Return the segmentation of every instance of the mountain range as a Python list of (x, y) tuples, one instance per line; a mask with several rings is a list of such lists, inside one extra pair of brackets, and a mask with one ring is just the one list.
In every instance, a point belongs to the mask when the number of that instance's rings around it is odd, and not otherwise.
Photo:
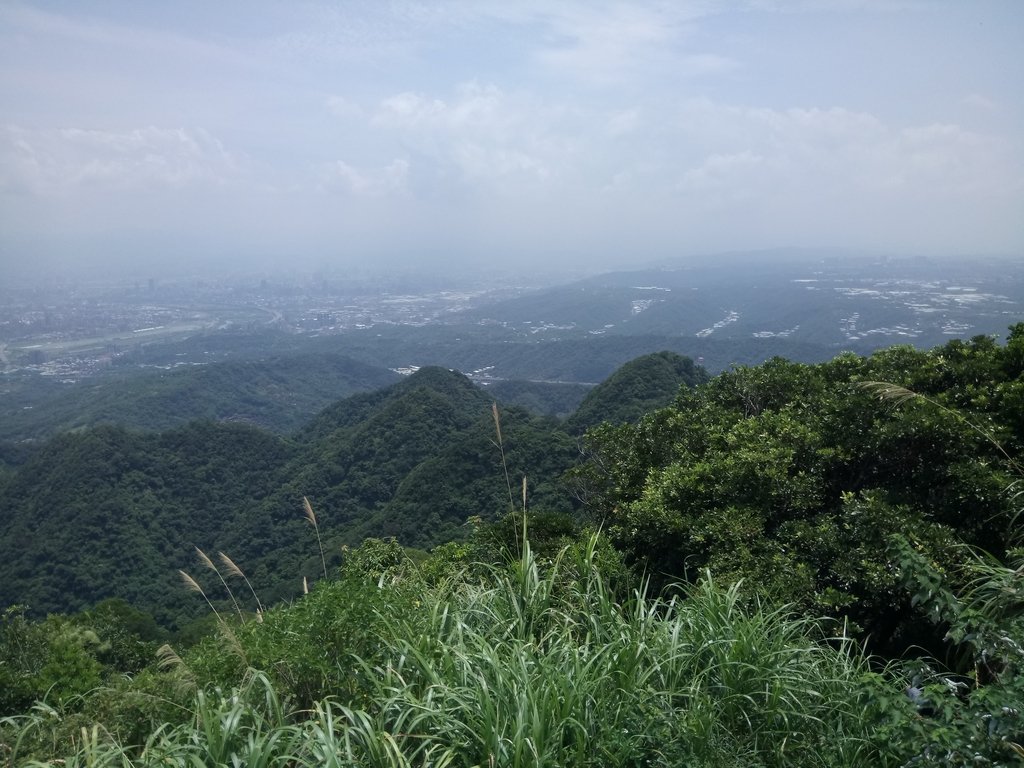
[(575, 434), (594, 420), (629, 420), (646, 408), (669, 404), (681, 386), (695, 386), (705, 375), (692, 361), (662, 352), (636, 360), (591, 393), (575, 417), (562, 421), (515, 406), (497, 405), (502, 439), (498, 444), (493, 395), (457, 372), (437, 367), (424, 368), (387, 386), (341, 398), (290, 433), (280, 434), (235, 419), (190, 421), (161, 431), (105, 422), (60, 434), (13, 458), (0, 480), (0, 562), (5, 563), (0, 588), (0, 605), (25, 604), (35, 613), (78, 611), (110, 596), (122, 597), (173, 628), (200, 612), (201, 604), (181, 586), (178, 568), (204, 579), (211, 574), (196, 571), (195, 546), (211, 554), (224, 551), (245, 571), (267, 602), (300, 594), (303, 582), (323, 576), (316, 535), (303, 514), (303, 497), (308, 498), (318, 521), (328, 568), (338, 564), (344, 545), (355, 545), (367, 536), (395, 536), (404, 545), (425, 548), (465, 536), (467, 517), (500, 515), (519, 502), (525, 475), (529, 509), (571, 511), (575, 503), (559, 478), (580, 456)]

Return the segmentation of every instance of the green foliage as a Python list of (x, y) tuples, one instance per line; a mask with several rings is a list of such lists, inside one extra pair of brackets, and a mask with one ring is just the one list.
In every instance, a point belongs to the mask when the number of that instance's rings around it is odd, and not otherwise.
[[(132, 429), (167, 430), (199, 419), (250, 423), (281, 434), (298, 429), (310, 418), (339, 397), (392, 384), (399, 377), (391, 371), (330, 353), (281, 355), (252, 361), (235, 360), (156, 371), (110, 372), (62, 389), (33, 380), (25, 382), (25, 391), (16, 387), (0, 406), (0, 440), (41, 439), (62, 432), (96, 426), (101, 423), (116, 424)], [(4, 452), (0, 447), (0, 465)]]
[[(780, 360), (719, 376), (633, 424), (596, 426), (587, 437), (588, 463), (574, 472), (574, 492), (611, 541), (591, 534), (551, 478), (573, 461), (575, 441), (552, 423), (515, 408), (501, 410), (504, 457), (517, 490), (511, 511), (487, 397), (450, 370), (425, 369), (393, 388), (337, 403), (290, 443), (250, 429), (201, 424), (154, 437), (108, 427), (60, 439), (38, 450), (8, 476), (0, 501), (11, 514), (13, 575), (48, 567), (84, 594), (90, 578), (66, 569), (57, 547), (83, 552), (83, 566), (117, 582), (119, 571), (103, 569), (97, 541), (113, 518), (125, 527), (104, 542), (129, 570), (190, 555), (186, 535), (211, 551), (228, 550), (256, 582), (297, 597), (304, 576), (325, 575), (299, 502), (309, 487), (332, 568), (307, 594), (261, 612), (207, 617), (211, 632), (191, 646), (161, 647), (159, 664), (149, 662), (163, 637), (152, 617), (114, 599), (73, 616), (34, 620), (19, 608), (5, 612), (0, 634), (0, 763), (86, 765), (681, 765), (712, 766), (1009, 765), (1024, 755), (1020, 671), (1024, 641), (1023, 553), (1007, 537), (1016, 503), (1005, 491), (1023, 435), (1019, 412), (1024, 326), (1017, 326), (1005, 348), (984, 337), (926, 352), (901, 347), (809, 367)], [(890, 655), (921, 645), (946, 662), (873, 663), (850, 638), (858, 633)], [(161, 530), (167, 541), (148, 542), (141, 532), (159, 525), (158, 508), (176, 500), (179, 531)], [(879, 402), (863, 382), (881, 380), (927, 395)], [(135, 583), (131, 595), (156, 595), (172, 606), (175, 583), (147, 589)], [(218, 606), (224, 585), (208, 572), (194, 570)], [(17, 550), (39, 540), (51, 548), (33, 561)], [(433, 548), (430, 556), (403, 548), (410, 543)], [(976, 557), (963, 541), (994, 553)], [(68, 512), (79, 527), (60, 530)], [(526, 503), (517, 492), (527, 475)]]
[[(316, 511), (328, 566), (340, 564), (343, 547), (370, 537), (397, 537), (403, 545), (428, 547), (467, 536), (466, 520), (473, 515), (496, 516), (508, 509), (499, 483), (500, 458), (492, 443), (491, 400), (458, 372), (426, 368), (388, 389), (343, 400), (323, 413), (293, 443), (247, 426), (197, 423), (159, 434), (144, 434), (107, 426), (54, 438), (15, 470), (0, 492), (0, 556), (7, 564), (7, 577), (0, 585), (0, 605), (25, 603), (36, 617), (52, 611), (78, 611), (114, 595), (152, 613), (163, 627), (184, 628), (204, 607), (181, 590), (174, 574), (179, 568), (193, 573), (192, 547), (230, 553), (268, 603), (299, 594), (303, 579), (321, 578), (324, 570), (302, 518), (301, 498), (308, 496)], [(557, 478), (578, 456), (574, 441), (552, 422), (515, 408), (504, 411), (508, 465), (515, 481), (528, 474), (531, 509), (568, 509), (572, 502)], [(217, 608), (228, 598), (219, 580), (202, 571), (197, 576)], [(242, 593), (248, 611), (258, 607)]]
[[(265, 623), (236, 628), (238, 644), (266, 673), (241, 670), (228, 683), (209, 677), (216, 644), (195, 649), (184, 661), (199, 687), (186, 709), (128, 743), (115, 730), (92, 724), (74, 736), (69, 726), (82, 720), (67, 712), (43, 708), (0, 727), (11, 761), (60, 759), (66, 765), (264, 765), (409, 766), (413, 765), (634, 766), (649, 765), (852, 766), (887, 763), (891, 746), (877, 740), (863, 691), (886, 688), (847, 640), (827, 641), (816, 623), (767, 606), (746, 606), (737, 592), (704, 580), (682, 601), (662, 602), (640, 592), (622, 603), (615, 600), (598, 567), (600, 545), (593, 537), (542, 565), (524, 541), (522, 556), (510, 565), (490, 568), (484, 580), (448, 581), (435, 588), (406, 576), (379, 583), (354, 578), (320, 586), (292, 606), (268, 611)], [(322, 679), (332, 699), (303, 700), (286, 672), (301, 668)], [(316, 659), (323, 656), (342, 663), (336, 671)], [(345, 673), (359, 685), (338, 684)]]
[(538, 415), (566, 418), (574, 413), (591, 390), (591, 386), (583, 384), (513, 380), (501, 380), (486, 383), (485, 391), (498, 401), (508, 406), (518, 406)]
[(682, 387), (693, 387), (708, 380), (707, 372), (696, 366), (691, 359), (672, 352), (664, 351), (639, 357), (621, 366), (607, 379), (590, 391), (577, 410), (566, 422), (567, 430), (575, 434), (582, 433), (588, 428), (604, 422), (614, 423), (633, 423), (650, 411), (669, 405)]
[(0, 583), (0, 606), (23, 602), (36, 616), (52, 611), (80, 611), (114, 595), (152, 613), (163, 626), (172, 626), (196, 614), (198, 607), (172, 577), (178, 568), (191, 568), (192, 545), (232, 550), (228, 533), (248, 527), (251, 509), (280, 485), (280, 471), (294, 451), (288, 442), (250, 427), (199, 422), (161, 434), (140, 434), (109, 426), (55, 438), (18, 469), (0, 496), (0, 556), (6, 564), (5, 577)]
[(343, 577), (374, 582), (386, 579), (400, 578), (408, 569), (411, 563), (404, 550), (394, 538), (384, 540), (371, 538), (364, 540), (358, 548), (346, 548), (341, 571)]
[[(634, 426), (600, 427), (588, 434), (589, 463), (574, 473), (578, 496), (634, 564), (658, 584), (697, 577), (706, 567), (726, 583), (742, 578), (761, 591), (820, 615), (842, 615), (870, 637), (875, 649), (897, 653), (914, 643), (934, 647), (936, 636), (916, 617), (886, 556), (886, 536), (911, 533), (932, 559), (953, 559), (959, 540), (1000, 553), (1013, 509), (1006, 496), (1006, 457), (987, 435), (1012, 443), (1020, 437), (998, 395), (1011, 381), (1013, 349), (979, 339), (924, 352), (897, 346), (866, 359), (847, 354), (815, 367), (775, 359), (759, 367), (734, 370), (693, 391), (682, 391), (673, 406), (651, 414)], [(880, 404), (858, 381), (889, 380), (927, 394), (935, 403)]]
[(218, 686), (226, 689), (239, 684), (248, 668), (264, 670), (282, 697), (295, 706), (307, 707), (327, 696), (337, 696), (348, 702), (363, 702), (367, 683), (362, 669), (352, 661), (353, 656), (374, 657), (381, 647), (381, 626), (386, 616), (410, 610), (419, 600), (415, 571), (399, 546), (392, 541), (372, 540), (348, 552), (340, 580), (319, 583), (299, 601), (268, 610), (259, 622), (251, 621), (214, 634), (183, 654), (184, 671), (203, 687)]
[[(936, 662), (920, 662), (907, 672), (913, 702), (927, 717), (896, 717), (888, 727), (892, 737), (921, 762), (953, 766), (1017, 764), (1024, 756), (1024, 616), (1024, 590), (1020, 578), (1024, 568), (1024, 550), (1013, 551), (1007, 564), (989, 556), (966, 551), (955, 563), (941, 564), (931, 561), (912, 540), (898, 535), (889, 538), (889, 550), (903, 582), (931, 621), (944, 630), (953, 651), (954, 668), (948, 671)], [(958, 581), (968, 584), (959, 594), (950, 587), (952, 571), (960, 571)]]
[(39, 623), (29, 621), (19, 607), (6, 609), (0, 621), (0, 714), (12, 714), (26, 710), (36, 701), (47, 700), (59, 704), (86, 693), (99, 685), (102, 679), (102, 666), (97, 657), (104, 649), (104, 642), (94, 631), (55, 615)]

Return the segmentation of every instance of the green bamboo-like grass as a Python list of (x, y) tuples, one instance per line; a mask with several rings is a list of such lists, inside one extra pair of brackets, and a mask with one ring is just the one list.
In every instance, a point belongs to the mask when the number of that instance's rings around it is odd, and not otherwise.
[(571, 558), (569, 550), (543, 575), (527, 546), (511, 573), (500, 573), (486, 586), (465, 585), (452, 603), (438, 602), (428, 613), (393, 623), (397, 656), (377, 671), (381, 684), (383, 722), (395, 722), (416, 712), (416, 732), (393, 726), (388, 732), (408, 734), (403, 742), (412, 752), (428, 744), (457, 748), (460, 765), (547, 766), (668, 765), (863, 765), (868, 751), (868, 724), (856, 691), (868, 667), (848, 641), (824, 642), (815, 623), (764, 607), (744, 608), (735, 587), (726, 590), (705, 579), (684, 601), (666, 603), (638, 594), (624, 606), (615, 603), (594, 564), (594, 542)]
[[(328, 698), (305, 710), (288, 712), (268, 676), (252, 670), (234, 692), (197, 691), (189, 721), (156, 729), (143, 744), (119, 745), (102, 725), (89, 726), (72, 742), (54, 751), (66, 766), (546, 766), (852, 766), (885, 764), (871, 743), (872, 720), (865, 713), (862, 681), (872, 674), (855, 646), (845, 639), (827, 639), (817, 623), (768, 606), (744, 604), (736, 587), (724, 588), (705, 578), (684, 600), (662, 601), (639, 592), (623, 604), (615, 601), (595, 563), (596, 537), (542, 568), (526, 540), (519, 560), (479, 581), (460, 579), (423, 591), (419, 609), (387, 615), (375, 658), (344, 660), (361, 667), (372, 688), (364, 706)], [(47, 714), (35, 713), (18, 722), (23, 733), (43, 726)], [(262, 625), (248, 624), (248, 632), (264, 632)]]

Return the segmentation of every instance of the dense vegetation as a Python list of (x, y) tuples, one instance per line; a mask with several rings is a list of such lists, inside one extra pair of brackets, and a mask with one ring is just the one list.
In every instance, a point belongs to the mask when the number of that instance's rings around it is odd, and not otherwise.
[[(373, 539), (351, 552), (339, 574), (294, 604), (268, 610), (260, 621), (219, 618), (217, 633), (179, 655), (166, 644), (158, 652), (161, 662), (139, 670), (139, 652), (156, 648), (129, 631), (123, 608), (34, 625), (8, 613), (0, 629), (3, 709), (24, 712), (0, 720), (0, 759), (11, 765), (546, 766), (790, 766), (1011, 765), (1024, 754), (1020, 713), (1020, 592), (1006, 593), (1016, 565), (978, 564), (975, 591), (958, 596), (934, 581), (930, 592), (967, 655), (992, 674), (984, 680), (957, 677), (922, 663), (877, 668), (833, 625), (741, 597), (741, 591), (705, 578), (671, 601), (615, 590), (606, 574), (620, 571), (615, 554), (593, 535), (551, 556), (538, 555), (520, 538), (521, 555), (504, 565), (470, 565), (495, 555), (484, 546), (445, 547), (415, 566), (396, 544)], [(909, 578), (935, 575), (915, 566), (913, 554), (900, 564)], [(33, 696), (46, 700), (25, 711)]]
[[(233, 560), (186, 567), (209, 599), (206, 639), (183, 633), (150, 662), (163, 631), (123, 602), (39, 620), (9, 608), (0, 629), (1, 759), (64, 759), (68, 765), (684, 765), (709, 766), (1014, 765), (1024, 757), (1023, 553), (1018, 536), (1024, 411), (1024, 325), (1017, 325), (1003, 346), (984, 336), (925, 352), (901, 347), (809, 366), (780, 360), (719, 375), (636, 421), (616, 410), (587, 434), (585, 459), (560, 487), (552, 477), (577, 457), (576, 441), (557, 425), (516, 409), (502, 409), (496, 425), (489, 398), (453, 372), (429, 368), (391, 388), (339, 401), (287, 441), (260, 433), (267, 465), (246, 467), (245, 440), (210, 424), (191, 427), (225, 443), (237, 464), (197, 460), (192, 482), (232, 483), (231, 471), (262, 476), (265, 499), (239, 515), (247, 524), (230, 539)], [(107, 428), (60, 438), (9, 476), (3, 498), (42, 471), (47, 450), (58, 458), (85, 437), (95, 459), (70, 480), (77, 495), (94, 488), (145, 489), (146, 469), (132, 464), (131, 441), (152, 438)], [(305, 558), (293, 573), (321, 577), (304, 597), (260, 611), (235, 562), (242, 565), (265, 606), (275, 601), (271, 563)], [(53, 511), (41, 504), (17, 509), (22, 526)], [(76, 516), (93, 526), (101, 514), (83, 503)], [(309, 527), (294, 499), (310, 498)], [(401, 543), (433, 548), (428, 556)], [(322, 532), (326, 564), (315, 543)], [(186, 439), (182, 430), (157, 439)], [(130, 562), (143, 569), (148, 552)]]
[(511, 405), (516, 405), (538, 414), (554, 416), (558, 418), (565, 418), (573, 414), (591, 389), (590, 385), (550, 382), (537, 382), (517, 380), (503, 380), (486, 383), (486, 389), (496, 401)]
[[(299, 593), (303, 576), (314, 577), (321, 570), (308, 545), (310, 536), (301, 519), (301, 498), (307, 495), (321, 512), (326, 540), (336, 563), (341, 545), (404, 523), (389, 511), (394, 504), (413, 515), (440, 514), (445, 525), (434, 529), (419, 528), (414, 543), (432, 545), (452, 537), (466, 520), (465, 503), (447, 500), (439, 490), (432, 498), (411, 499), (398, 492), (404, 478), (440, 453), (455, 451), (475, 427), (485, 435), (492, 401), (458, 374), (428, 370), (372, 395), (356, 397), (321, 415), (306, 431), (289, 439), (244, 425), (197, 422), (162, 433), (141, 433), (107, 425), (55, 437), (10, 475), (0, 496), (0, 557), (5, 564), (5, 578), (0, 581), (0, 604), (25, 603), (34, 614), (80, 610), (108, 596), (120, 596), (172, 626), (197, 614), (200, 608), (181, 592), (174, 573), (192, 563), (192, 547), (227, 552), (250, 570), (273, 600)], [(492, 481), (498, 461), (490, 450), (482, 466), (466, 467), (460, 474), (463, 484), (446, 488), (449, 498), (471, 493), (475, 482)], [(528, 426), (532, 416), (509, 414), (510, 431)], [(501, 500), (501, 491), (489, 482), (490, 501)]]
[(666, 351), (640, 357), (625, 364), (590, 392), (566, 423), (567, 430), (578, 434), (603, 422), (615, 424), (634, 423), (650, 411), (669, 405), (677, 395), (682, 385), (691, 388), (707, 380), (707, 373), (695, 365), (691, 359)]
[[(634, 424), (601, 427), (588, 434), (589, 463), (575, 473), (580, 496), (620, 550), (658, 584), (691, 579), (707, 568), (728, 582), (744, 577), (760, 590), (814, 613), (846, 617), (878, 646), (895, 652), (915, 642), (931, 646), (922, 620), (900, 597), (899, 578), (886, 557), (886, 541), (896, 533), (907, 537), (920, 552), (936, 563), (955, 564), (962, 543), (999, 555), (1005, 553), (1015, 519), (1014, 501), (1006, 490), (1019, 475), (1005, 454), (1017, 456), (1024, 440), (1024, 325), (1017, 325), (1004, 348), (985, 336), (927, 352), (897, 346), (865, 358), (845, 354), (826, 364), (807, 366), (776, 359), (763, 365), (726, 372), (697, 390), (682, 390), (676, 403)], [(922, 395), (895, 407), (871, 381), (892, 382)]]
[(211, 364), (182, 364), (180, 358), (167, 364), (181, 366), (166, 370), (126, 370), (122, 367), (103, 375), (73, 384), (62, 384), (31, 376), (9, 382), (0, 417), (0, 442), (44, 438), (60, 432), (107, 423), (145, 430), (165, 430), (199, 419), (248, 423), (282, 434), (297, 430), (320, 410), (340, 398), (356, 392), (379, 389), (400, 379), (397, 373), (334, 354), (286, 354), (258, 360), (228, 360)]
[[(118, 596), (157, 616), (162, 624), (176, 627), (201, 609), (182, 592), (173, 574), (191, 563), (193, 545), (209, 551), (225, 551), (245, 566), (273, 600), (298, 594), (303, 576), (311, 580), (323, 572), (301, 515), (301, 499), (308, 497), (320, 515), (329, 562), (338, 564), (342, 545), (356, 545), (366, 536), (396, 536), (404, 545), (428, 548), (466, 535), (465, 521), (477, 515), (489, 519), (509, 508), (509, 488), (493, 481), (503, 470), (494, 444), (490, 395), (456, 372), (428, 367), (394, 385), (339, 400), (287, 438), (242, 424), (197, 422), (161, 433), (143, 433), (109, 425), (60, 435), (34, 451), (28, 460), (10, 471), (0, 499), (0, 559), (6, 563), (6, 578), (0, 581), (0, 605), (23, 603), (35, 614), (81, 610), (105, 598)], [(572, 511), (572, 498), (558, 478), (579, 456), (577, 444), (557, 423), (515, 407), (502, 409), (503, 428), (508, 445), (505, 459), (511, 483), (528, 474), (528, 504), (533, 511)], [(664, 377), (650, 381), (649, 390), (661, 392), (669, 386)], [(693, 380), (680, 375), (671, 381), (671, 390)], [(630, 397), (652, 397), (642, 385)]]

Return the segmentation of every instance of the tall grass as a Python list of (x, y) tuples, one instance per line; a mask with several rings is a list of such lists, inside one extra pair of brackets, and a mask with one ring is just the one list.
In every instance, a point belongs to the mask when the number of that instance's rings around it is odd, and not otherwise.
[[(66, 765), (497, 766), (853, 766), (885, 764), (871, 743), (871, 726), (858, 695), (869, 669), (848, 640), (826, 641), (818, 625), (773, 607), (744, 605), (736, 588), (724, 588), (705, 578), (684, 600), (663, 601), (639, 591), (624, 605), (616, 602), (596, 565), (597, 539), (563, 551), (550, 566), (541, 567), (525, 540), (520, 559), (478, 581), (454, 580), (433, 588), (423, 587), (418, 610), (396, 610), (384, 617), (378, 652), (371, 658), (338, 660), (361, 668), (371, 688), (364, 707), (329, 699), (288, 715), (268, 677), (251, 672), (242, 687), (228, 694), (199, 690), (190, 722), (157, 730), (142, 745), (119, 746), (100, 729), (69, 745)], [(249, 631), (258, 635), (267, 625), (249, 624)]]
[(427, 745), (459, 746), (460, 764), (516, 766), (696, 765), (864, 765), (870, 748), (863, 707), (853, 694), (868, 667), (848, 641), (825, 644), (816, 625), (773, 608), (743, 609), (736, 588), (724, 589), (705, 579), (683, 602), (662, 602), (639, 592), (627, 605), (616, 605), (595, 566), (593, 541), (577, 553), (568, 550), (543, 574), (528, 547), (510, 572), (497, 572), (487, 586), (463, 585), (454, 602), (438, 602), (426, 615), (402, 619), (391, 625), (397, 654), (378, 670), (383, 714), (393, 722), (390, 733), (408, 733), (397, 724), (415, 712), (415, 735), (405, 735), (400, 743), (416, 751)]

